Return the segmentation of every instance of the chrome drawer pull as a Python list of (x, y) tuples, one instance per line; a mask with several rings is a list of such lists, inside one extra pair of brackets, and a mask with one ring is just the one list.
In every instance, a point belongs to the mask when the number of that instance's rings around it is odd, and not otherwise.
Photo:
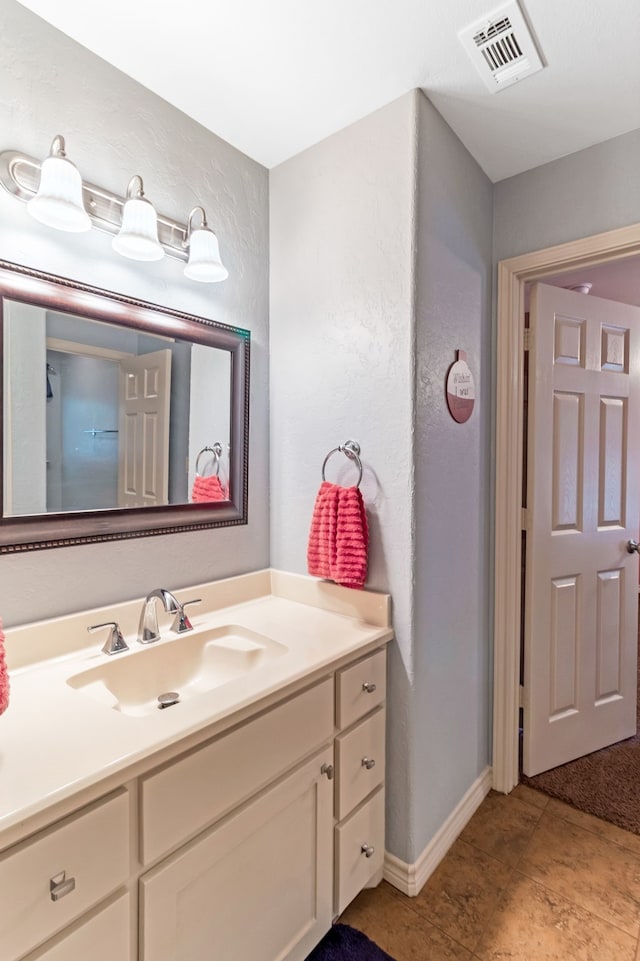
[(376, 684), (371, 682), (364, 682), (362, 686), (362, 690), (368, 693), (374, 693), (376, 690)]
[(366, 757), (363, 757), (361, 762), (362, 766), (366, 768), (367, 770), (371, 770), (375, 765), (375, 759), (370, 758)]
[(50, 879), (50, 892), (51, 900), (55, 902), (64, 897), (75, 889), (75, 877), (67, 878), (64, 871)]
[(361, 847), (361, 852), (368, 858), (372, 857), (375, 852), (375, 848), (372, 846), (365, 843)]
[(321, 771), (320, 770), (321, 775), (326, 775), (328, 780), (332, 780), (334, 777), (334, 766), (330, 764), (322, 764)]

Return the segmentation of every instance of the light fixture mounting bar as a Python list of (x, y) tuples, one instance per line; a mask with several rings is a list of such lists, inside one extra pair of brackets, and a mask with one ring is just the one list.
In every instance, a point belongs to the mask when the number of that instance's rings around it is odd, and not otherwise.
[[(40, 180), (41, 162), (18, 151), (8, 150), (0, 152), (0, 183), (12, 195), (26, 203), (37, 193)], [(84, 205), (94, 227), (113, 236), (119, 232), (122, 221), (122, 212), (125, 202), (125, 198), (83, 180), (82, 187)], [(184, 246), (187, 236), (187, 225), (181, 223), (161, 214), (157, 214), (158, 228), (158, 238), (167, 255), (184, 262), (188, 261), (188, 249)]]

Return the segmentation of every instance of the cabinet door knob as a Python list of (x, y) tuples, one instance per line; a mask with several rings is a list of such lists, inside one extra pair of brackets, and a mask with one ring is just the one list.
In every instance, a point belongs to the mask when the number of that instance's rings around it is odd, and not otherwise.
[(52, 901), (57, 901), (69, 894), (75, 889), (75, 877), (67, 878), (64, 871), (50, 879), (50, 896)]
[(363, 843), (361, 847), (361, 852), (368, 858), (372, 857), (375, 852), (375, 848), (373, 846)]
[(361, 762), (362, 766), (366, 768), (367, 770), (371, 770), (375, 765), (375, 759), (370, 758), (366, 757), (363, 757)]
[(364, 682), (361, 689), (367, 693), (374, 693), (376, 690), (376, 684), (371, 682)]
[(330, 764), (322, 764), (321, 771), (320, 770), (321, 775), (326, 775), (328, 780), (332, 780), (334, 777), (334, 766)]

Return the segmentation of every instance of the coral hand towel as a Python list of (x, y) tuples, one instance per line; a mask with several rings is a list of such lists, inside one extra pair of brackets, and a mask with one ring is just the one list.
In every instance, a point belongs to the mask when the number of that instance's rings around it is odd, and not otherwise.
[(227, 494), (218, 476), (214, 475), (203, 477), (197, 474), (194, 479), (191, 501), (196, 503), (227, 500)]
[(367, 570), (368, 528), (364, 504), (360, 490), (356, 487), (344, 488), (326, 481), (321, 484), (314, 507), (309, 538), (307, 557), (309, 574), (334, 581), (339, 585), (359, 589), (364, 587)]
[(336, 543), (335, 564), (332, 579), (341, 586), (363, 589), (367, 574), (368, 528), (365, 508), (361, 492), (358, 487), (340, 488), (338, 490), (338, 512), (336, 526)]
[(0, 624), (0, 714), (4, 713), (9, 705), (9, 680), (6, 661), (4, 645), (5, 639), (1, 623)]
[(311, 524), (307, 554), (308, 570), (310, 574), (327, 579), (332, 579), (332, 572), (335, 566), (336, 536), (336, 530), (338, 499), (338, 486), (329, 482), (323, 481), (316, 497)]

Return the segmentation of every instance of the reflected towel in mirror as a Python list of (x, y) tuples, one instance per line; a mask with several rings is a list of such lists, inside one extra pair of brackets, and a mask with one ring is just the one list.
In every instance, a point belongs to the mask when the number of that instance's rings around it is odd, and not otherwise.
[(192, 503), (198, 503), (216, 501), (228, 500), (228, 492), (218, 476), (214, 475), (204, 477), (196, 474), (193, 483), (191, 499)]

